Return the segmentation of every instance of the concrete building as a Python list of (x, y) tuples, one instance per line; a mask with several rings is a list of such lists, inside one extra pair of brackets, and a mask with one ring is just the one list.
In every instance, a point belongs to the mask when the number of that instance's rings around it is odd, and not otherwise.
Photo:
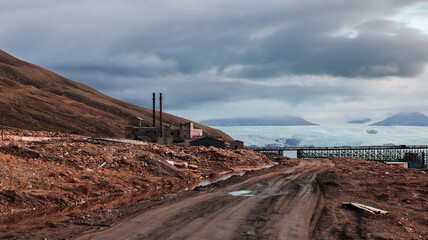
[(191, 140), (189, 144), (191, 145), (189, 146), (201, 146), (210, 147), (212, 146), (218, 148), (225, 148), (225, 142), (221, 140), (216, 139), (216, 138), (207, 137), (203, 137), (193, 140)]
[(174, 144), (173, 139), (172, 137), (168, 137), (164, 136), (162, 137), (158, 137), (156, 144), (157, 143), (162, 145), (171, 146)]
[(159, 137), (158, 142), (160, 144), (162, 144), (170, 146), (174, 144), (176, 142), (182, 141), (182, 139), (180, 137), (180, 131), (178, 130), (173, 130), (171, 129), (171, 125), (164, 125), (163, 128), (163, 136)]
[(126, 127), (125, 130), (125, 138), (128, 139), (137, 140), (141, 140), (151, 142), (158, 142), (159, 134), (160, 134), (159, 129), (160, 128), (152, 127)]
[(171, 137), (172, 137), (174, 142), (182, 142), (183, 140), (180, 136), (180, 130), (170, 130), (169, 135)]
[(242, 141), (237, 140), (233, 141), (230, 143), (230, 147), (228, 148), (233, 149), (243, 149), (244, 147), (244, 142)]
[(189, 122), (191, 123), (180, 124), (180, 137), (185, 140), (188, 139), (192, 139), (201, 138), (203, 134), (203, 130), (194, 128), (193, 123)]

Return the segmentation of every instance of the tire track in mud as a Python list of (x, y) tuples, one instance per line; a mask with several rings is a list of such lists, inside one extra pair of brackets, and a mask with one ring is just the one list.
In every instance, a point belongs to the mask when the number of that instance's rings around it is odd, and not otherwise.
[(315, 210), (319, 203), (320, 194), (318, 188), (313, 186), (313, 182), (319, 170), (305, 173), (293, 175), (290, 180), (285, 183), (282, 190), (286, 190), (288, 194), (275, 195), (260, 201), (257, 207), (246, 217), (247, 221), (243, 222), (238, 230), (239, 235), (235, 235), (235, 239), (243, 238), (248, 239), (305, 239), (309, 238), (309, 232), (313, 229), (309, 226), (312, 221), (317, 219), (317, 217), (313, 218)]
[(322, 207), (322, 195), (315, 181), (317, 174), (331, 167), (331, 162), (327, 160), (321, 160), (303, 161), (293, 170), (275, 172), (252, 178), (241, 183), (228, 186), (215, 192), (205, 193), (181, 200), (175, 203), (162, 206), (142, 213), (133, 218), (124, 221), (104, 231), (93, 233), (79, 237), (78, 239), (244, 239), (308, 239), (319, 217)]

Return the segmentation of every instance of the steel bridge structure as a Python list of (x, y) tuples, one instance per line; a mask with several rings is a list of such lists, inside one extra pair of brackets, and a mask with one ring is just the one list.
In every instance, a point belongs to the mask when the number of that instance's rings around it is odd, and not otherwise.
[(422, 167), (427, 166), (428, 145), (401, 145), (397, 146), (373, 146), (343, 147), (298, 147), (266, 148), (253, 148), (253, 150), (265, 154), (282, 156), (285, 151), (297, 151), (297, 158), (309, 159), (312, 158), (358, 158), (370, 161), (389, 162), (389, 161), (394, 162), (405, 161), (418, 163), (422, 164)]

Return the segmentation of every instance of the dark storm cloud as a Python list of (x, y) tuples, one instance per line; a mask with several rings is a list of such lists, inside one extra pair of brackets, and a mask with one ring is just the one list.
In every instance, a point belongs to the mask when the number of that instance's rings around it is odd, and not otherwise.
[[(235, 77), (262, 78), (284, 74), (325, 74), (350, 77), (359, 76), (375, 77), (384, 76), (411, 76), (419, 73), (423, 64), (428, 61), (427, 37), (391, 21), (380, 19), (393, 13), (403, 6), (414, 1), (344, 1), (237, 1), (218, 3), (208, 2), (199, 4), (192, 1), (178, 1), (169, 8), (167, 3), (163, 5), (152, 1), (125, 1), (123, 6), (116, 1), (109, 1), (99, 6), (82, 2), (62, 5), (53, 1), (43, 1), (43, 8), (36, 8), (33, 14), (29, 11), (20, 18), (12, 33), (5, 39), (10, 39), (8, 48), (19, 48), (10, 43), (17, 39), (18, 43), (25, 38), (46, 50), (47, 45), (71, 56), (65, 66), (57, 65), (50, 59), (46, 59), (46, 64), (56, 69), (69, 68), (98, 71), (126, 75), (134, 72), (151, 75), (165, 73), (164, 69), (133, 65), (129, 66), (121, 64), (123, 54), (152, 54), (162, 59), (170, 59), (177, 62), (179, 72), (186, 73), (196, 72), (216, 66), (223, 70), (230, 65), (241, 64), (245, 66), (241, 71), (230, 75)], [(358, 32), (358, 36), (351, 38), (332, 36), (332, 33), (346, 27), (351, 28)], [(92, 55), (97, 59), (96, 65), (86, 61), (82, 54), (76, 60), (73, 56), (76, 51)], [(23, 4), (8, 8), (22, 13)], [(115, 61), (105, 61), (117, 58), (116, 63), (123, 66), (110, 66)], [(48, 16), (36, 16), (46, 12)], [(2, 3), (3, 7), (9, 4)], [(52, 6), (46, 5), (51, 2)]]
[(232, 80), (251, 79), (262, 83), (271, 79), (280, 78), (285, 82), (290, 81), (287, 76), (311, 76), (318, 75), (351, 79), (367, 78), (373, 80), (390, 76), (410, 77), (419, 75), (428, 61), (428, 37), (421, 32), (391, 18), (404, 8), (421, 1), (388, 0), (284, 1), (261, 1), (251, 0), (229, 1), (133, 1), (73, 1), (65, 2), (44, 0), (40, 1), (0, 1), (0, 19), (3, 24), (0, 30), (0, 47), (14, 55), (63, 74), (70, 78), (90, 85), (102, 91), (139, 104), (145, 103), (141, 94), (128, 89), (142, 89), (148, 93), (158, 89), (177, 99), (170, 107), (181, 108), (206, 102), (219, 102), (259, 98), (279, 99), (295, 104), (326, 96), (355, 96), (362, 93), (339, 86), (328, 88), (322, 85), (277, 87), (252, 84)]

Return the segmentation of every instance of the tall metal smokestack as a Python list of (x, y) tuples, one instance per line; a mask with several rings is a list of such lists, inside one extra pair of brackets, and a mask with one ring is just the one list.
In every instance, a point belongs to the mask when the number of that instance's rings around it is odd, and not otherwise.
[(156, 125), (155, 114), (156, 109), (155, 111), (156, 106), (155, 103), (156, 99), (155, 95), (157, 94), (153, 93), (153, 127), (157, 126)]
[(163, 129), (162, 114), (162, 93), (160, 93), (160, 135), (162, 138), (163, 134)]

